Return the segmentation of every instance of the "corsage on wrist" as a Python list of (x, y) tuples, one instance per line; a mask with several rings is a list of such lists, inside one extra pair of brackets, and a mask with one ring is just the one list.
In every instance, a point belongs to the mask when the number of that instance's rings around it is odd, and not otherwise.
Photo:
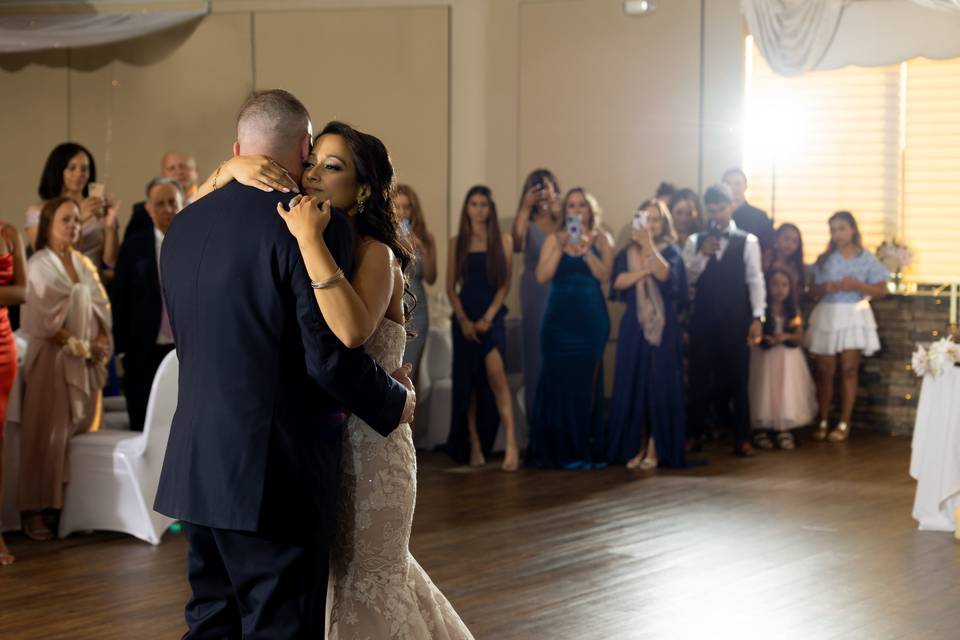
[(74, 336), (70, 336), (66, 342), (62, 347), (62, 351), (68, 355), (79, 358), (88, 359), (86, 360), (92, 359), (92, 355), (90, 343), (89, 341), (80, 339)]

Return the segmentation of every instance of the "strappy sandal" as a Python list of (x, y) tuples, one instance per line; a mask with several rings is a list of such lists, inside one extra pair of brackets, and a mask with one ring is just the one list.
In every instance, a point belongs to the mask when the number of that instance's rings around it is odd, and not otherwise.
[(774, 450), (774, 445), (769, 436), (766, 432), (759, 432), (755, 434), (753, 439), (754, 445), (763, 450)]
[(15, 556), (12, 555), (6, 545), (1, 536), (0, 538), (0, 546), (2, 546), (2, 550), (0, 550), (0, 566), (8, 566), (13, 564), (16, 560)]
[[(519, 452), (516, 447), (507, 447), (501, 469), (506, 472), (515, 472), (519, 467)], [(513, 454), (511, 457), (511, 451)]]
[[(42, 516), (32, 516), (27, 518), (23, 526), (23, 533), (29, 538), (35, 541), (48, 541), (54, 538), (53, 533), (43, 521)], [(35, 518), (39, 519), (41, 526), (33, 526), (34, 521)]]
[(776, 439), (777, 445), (784, 450), (793, 450), (796, 446), (795, 437), (789, 432), (781, 432)]
[(828, 438), (829, 442), (842, 442), (848, 440), (850, 428), (847, 422), (840, 422), (834, 430), (829, 433)]
[(630, 470), (638, 469), (642, 471), (649, 471), (658, 467), (658, 461), (648, 457), (644, 457), (639, 454), (626, 463), (626, 468)]
[(812, 434), (812, 439), (816, 441), (824, 441), (828, 436), (828, 429), (829, 425), (827, 420), (821, 420), (818, 426)]

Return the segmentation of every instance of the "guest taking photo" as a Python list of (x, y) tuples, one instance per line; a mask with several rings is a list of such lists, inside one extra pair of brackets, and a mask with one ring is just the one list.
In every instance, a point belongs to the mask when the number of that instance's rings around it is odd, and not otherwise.
[(530, 437), (527, 452), (527, 463), (534, 467), (575, 469), (603, 466), (605, 462), (603, 371), (603, 353), (610, 334), (610, 321), (601, 285), (609, 280), (614, 259), (613, 242), (609, 234), (600, 228), (600, 208), (595, 198), (581, 187), (567, 192), (562, 204), (566, 226), (546, 238), (536, 270), (537, 279), (542, 284), (551, 283), (541, 334), (541, 369), (534, 402), (530, 415)]

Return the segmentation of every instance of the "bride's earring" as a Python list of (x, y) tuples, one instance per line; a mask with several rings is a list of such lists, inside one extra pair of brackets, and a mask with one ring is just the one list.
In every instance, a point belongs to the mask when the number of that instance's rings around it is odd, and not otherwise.
[(357, 207), (357, 211), (358, 215), (363, 214), (365, 208), (366, 200), (360, 199), (362, 200), (358, 200)]

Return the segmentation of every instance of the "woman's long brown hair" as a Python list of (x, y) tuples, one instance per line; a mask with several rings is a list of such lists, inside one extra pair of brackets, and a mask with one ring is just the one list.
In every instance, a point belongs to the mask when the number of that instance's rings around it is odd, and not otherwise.
[(471, 223), (467, 212), (469, 200), (476, 195), (481, 195), (486, 198), (489, 204), (490, 210), (487, 220), (486, 268), (488, 281), (494, 287), (498, 289), (506, 282), (507, 276), (506, 257), (504, 253), (503, 242), (499, 224), (496, 205), (489, 188), (482, 185), (476, 185), (469, 190), (465, 196), (461, 212), (456, 248), (457, 272), (457, 281), (461, 283), (465, 273), (470, 244), (471, 228)]
[[(828, 221), (828, 225), (835, 221), (842, 221), (846, 223), (851, 227), (853, 232), (852, 243), (863, 252), (862, 238), (856, 221), (852, 213), (848, 211), (838, 211), (831, 216)], [(831, 238), (824, 252), (818, 256), (816, 263), (817, 267), (822, 267), (829, 256), (837, 248), (832, 238), (832, 233)]]
[(398, 184), (396, 188), (396, 195), (405, 195), (410, 203), (411, 213), (410, 218), (412, 231), (421, 241), (426, 242), (427, 236), (427, 229), (419, 198), (414, 189), (409, 184)]

